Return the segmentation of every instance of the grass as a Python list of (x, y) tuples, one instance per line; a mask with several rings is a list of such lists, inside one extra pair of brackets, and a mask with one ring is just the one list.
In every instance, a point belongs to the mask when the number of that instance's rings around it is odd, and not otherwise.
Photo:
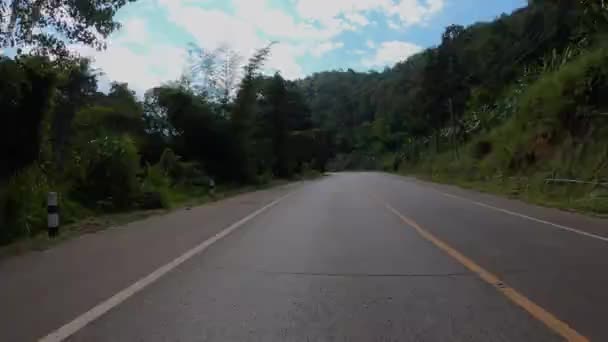
[(468, 180), (447, 175), (436, 175), (431, 176), (427, 174), (413, 173), (412, 175), (423, 180), (444, 184), (455, 185), (467, 189), (503, 196), (508, 198), (521, 200), (532, 204), (604, 218), (608, 218), (608, 188), (597, 187), (593, 190), (591, 185), (563, 185), (549, 184), (525, 178), (514, 178), (507, 181), (497, 179), (481, 180)]
[(438, 154), (429, 151), (422, 160), (412, 165), (405, 165), (406, 172), (431, 181), (453, 184), (463, 187), (519, 199), (535, 204), (589, 214), (604, 216), (608, 215), (608, 188), (584, 184), (547, 184), (546, 179), (560, 178), (592, 182), (605, 182), (608, 178), (608, 123), (603, 116), (593, 114), (606, 112), (608, 104), (604, 94), (608, 89), (608, 49), (598, 48), (586, 52), (557, 70), (540, 75), (537, 80), (528, 85), (512, 102), (517, 104), (506, 120), (477, 134), (466, 145)]

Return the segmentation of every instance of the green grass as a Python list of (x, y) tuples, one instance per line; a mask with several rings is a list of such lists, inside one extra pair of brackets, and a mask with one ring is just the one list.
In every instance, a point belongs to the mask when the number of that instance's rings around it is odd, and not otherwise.
[(595, 182), (608, 180), (608, 120), (592, 113), (608, 112), (608, 102), (604, 95), (608, 90), (608, 50), (600, 48), (582, 54), (556, 71), (541, 75), (522, 92), (513, 102), (518, 104), (511, 116), (496, 126), (480, 133), (463, 146), (438, 154), (429, 152), (417, 164), (404, 166), (404, 172), (434, 181), (512, 197), (540, 205), (599, 215), (608, 215), (608, 188), (583, 184), (552, 184), (545, 181), (556, 178)]
[(412, 175), (423, 180), (444, 184), (455, 185), (467, 189), (503, 196), (508, 198), (521, 200), (532, 204), (590, 215), (604, 218), (608, 218), (608, 188), (596, 187), (585, 185), (570, 184), (570, 185), (549, 184), (543, 181), (525, 178), (474, 180), (468, 180), (447, 174), (436, 174), (432, 176), (426, 173), (410, 172), (402, 172), (401, 174)]

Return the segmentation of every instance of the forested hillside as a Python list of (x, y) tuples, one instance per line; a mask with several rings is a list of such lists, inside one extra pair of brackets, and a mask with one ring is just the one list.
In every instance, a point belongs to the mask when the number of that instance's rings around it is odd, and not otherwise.
[[(602, 42), (608, 30), (608, 12), (601, 1), (533, 1), (527, 7), (488, 23), (447, 27), (440, 44), (380, 72), (335, 71), (318, 73), (299, 81), (286, 81), (280, 74), (264, 75), (264, 63), (273, 50), (273, 43), (246, 59), (225, 46), (211, 52), (191, 45), (189, 68), (179, 80), (156, 86), (140, 97), (124, 83), (111, 83), (109, 92), (100, 92), (100, 70), (93, 69), (91, 61), (72, 54), (67, 46), (76, 43), (103, 48), (105, 38), (120, 26), (112, 17), (127, 2), (123, 0), (102, 0), (85, 7), (61, 2), (12, 1), (13, 6), (0, 5), (0, 47), (14, 49), (14, 56), (0, 56), (0, 105), (2, 118), (4, 155), (0, 169), (0, 244), (39, 233), (46, 225), (46, 195), (49, 190), (60, 192), (62, 219), (67, 222), (95, 214), (146, 208), (170, 207), (184, 198), (206, 196), (211, 178), (221, 186), (264, 184), (275, 178), (292, 178), (329, 170), (368, 169), (400, 171), (524, 197), (538, 202), (598, 212), (608, 212), (606, 185), (608, 178), (608, 49)], [(559, 179), (579, 182), (562, 184)]]
[(319, 73), (297, 82), (311, 108), (314, 123), (332, 134), (336, 155), (331, 164), (331, 169), (381, 169), (405, 172), (488, 190), (507, 193), (545, 204), (603, 212), (608, 211), (608, 117), (606, 113), (608, 89), (608, 52), (605, 42), (607, 10), (600, 1), (533, 1), (526, 7), (487, 23), (480, 23), (467, 27), (454, 25), (446, 28), (439, 45), (409, 58), (382, 72), (357, 73), (352, 70)]

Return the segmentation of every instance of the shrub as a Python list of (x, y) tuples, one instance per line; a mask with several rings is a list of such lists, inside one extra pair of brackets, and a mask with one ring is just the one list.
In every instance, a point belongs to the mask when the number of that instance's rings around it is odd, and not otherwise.
[(208, 179), (200, 163), (198, 162), (182, 162), (181, 157), (175, 154), (170, 148), (166, 148), (163, 152), (159, 161), (158, 166), (162, 172), (172, 180), (173, 185), (208, 185)]
[(203, 186), (207, 187), (209, 183), (209, 178), (204, 171), (200, 163), (196, 162), (179, 162), (179, 177), (178, 179), (180, 183), (184, 185), (195, 186)]
[(134, 201), (139, 193), (140, 188), (137, 177), (139, 169), (139, 158), (136, 146), (130, 136), (107, 136), (89, 141), (77, 154), (78, 164), (80, 168), (79, 176), (76, 182), (74, 194), (81, 202), (93, 207), (106, 206), (112, 207), (107, 209), (127, 209), (134, 206)]
[(49, 186), (47, 178), (36, 164), (21, 171), (10, 179), (3, 194), (0, 194), (0, 244), (4, 244), (21, 237), (33, 235), (46, 227), (47, 213), (47, 194), (49, 190)]
[(604, 49), (597, 49), (581, 55), (555, 72), (544, 75), (523, 94), (521, 101), (521, 106), (518, 117), (522, 124), (536, 124), (538, 133), (549, 132), (556, 129), (563, 129), (570, 130), (578, 126), (577, 119), (578, 110), (590, 105), (606, 105), (605, 93), (606, 87), (606, 79), (608, 75), (608, 51)]
[(180, 157), (176, 155), (172, 149), (166, 148), (163, 152), (160, 158), (159, 162), (159, 166), (162, 171), (167, 175), (172, 176), (170, 177), (177, 180), (179, 172), (180, 165), (179, 164)]
[(255, 179), (255, 185), (265, 185), (269, 183), (273, 180), (274, 177), (271, 171), (264, 171), (264, 172), (257, 175)]
[(304, 163), (302, 166), (301, 174), (302, 178), (306, 179), (310, 179), (318, 177), (321, 175), (321, 172), (317, 170), (312, 168), (309, 163)]
[(156, 165), (152, 166), (148, 165), (145, 174), (142, 184), (140, 197), (138, 201), (141, 208), (146, 209), (150, 209), (169, 208), (171, 204), (170, 201), (170, 180), (160, 165)]
[(480, 140), (475, 143), (473, 149), (473, 156), (474, 158), (479, 160), (483, 159), (489, 154), (492, 152), (492, 142), (485, 140)]

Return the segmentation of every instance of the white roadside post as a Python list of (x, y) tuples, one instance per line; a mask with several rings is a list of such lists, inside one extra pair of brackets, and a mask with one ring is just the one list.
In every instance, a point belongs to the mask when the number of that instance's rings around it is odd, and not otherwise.
[(47, 199), (47, 208), (48, 218), (47, 222), (48, 230), (48, 236), (52, 238), (56, 237), (59, 232), (59, 215), (58, 198), (58, 194), (55, 192), (49, 192)]

